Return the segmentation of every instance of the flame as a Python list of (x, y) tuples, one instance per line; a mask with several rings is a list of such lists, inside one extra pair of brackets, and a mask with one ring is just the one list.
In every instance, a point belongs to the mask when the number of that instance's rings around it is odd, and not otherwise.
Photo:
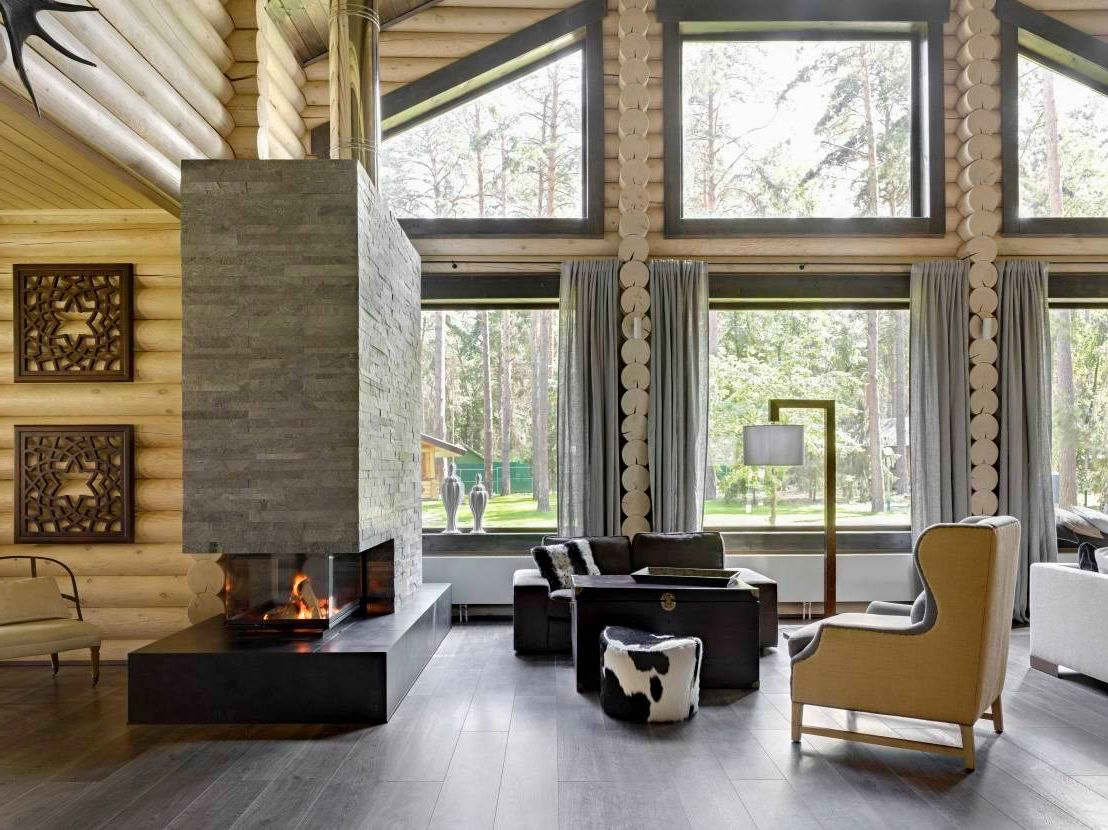
[(311, 609), (302, 596), (301, 591), (303, 584), (309, 580), (308, 575), (301, 573), (297, 573), (293, 578), (290, 600), (292, 604), (296, 606), (297, 610), (297, 619), (312, 619), (312, 614)]

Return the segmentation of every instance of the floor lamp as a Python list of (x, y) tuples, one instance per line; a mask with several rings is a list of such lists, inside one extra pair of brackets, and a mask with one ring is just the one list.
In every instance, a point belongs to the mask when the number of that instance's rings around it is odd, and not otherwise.
[(798, 466), (804, 463), (804, 426), (779, 423), (782, 409), (819, 409), (825, 412), (825, 517), (824, 599), (823, 604), (825, 618), (836, 614), (836, 505), (835, 482), (836, 475), (835, 400), (795, 399), (771, 399), (769, 403), (769, 424), (744, 426), (744, 463), (749, 466)]

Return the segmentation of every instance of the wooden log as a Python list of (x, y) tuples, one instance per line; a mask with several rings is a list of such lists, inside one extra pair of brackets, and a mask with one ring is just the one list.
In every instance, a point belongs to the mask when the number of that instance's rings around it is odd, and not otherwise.
[(192, 0), (192, 3), (223, 38), (235, 27), (233, 21), (225, 8), (222, 0)]
[(153, 109), (175, 127), (208, 158), (229, 158), (232, 152), (223, 137), (233, 128), (233, 122), (223, 106), (214, 96), (210, 96), (207, 109), (196, 107), (176, 88), (151, 66), (119, 32), (100, 15), (58, 14), (53, 19), (67, 29), (88, 49), (98, 56), (97, 65), (109, 68), (135, 90), (141, 90), (142, 95)]
[(999, 136), (991, 134), (981, 134), (972, 136), (961, 145), (956, 156), (960, 164), (967, 166), (977, 159), (999, 159), (1001, 151), (1001, 142)]
[(224, 71), (230, 67), (233, 59), (224, 41), (224, 35), (220, 34), (204, 15), (200, 14), (191, 0), (170, 0), (172, 1), (160, 0), (164, 15), (171, 15), (170, 21), (178, 32), (183, 30), (199, 48), (220, 70)]
[[(143, 575), (137, 576), (77, 574), (77, 586), (83, 610), (95, 608), (115, 608), (186, 607), (193, 596), (183, 575)], [(63, 593), (72, 592), (72, 583), (67, 575), (56, 575), (55, 579)], [(12, 577), (0, 577), (0, 583), (27, 577), (26, 566), (22, 573)]]
[[(649, 181), (645, 186), (632, 185), (633, 188), (637, 188), (645, 194), (648, 204), (661, 204), (663, 197), (663, 184), (658, 181)], [(618, 182), (605, 182), (605, 205), (609, 207), (619, 205), (623, 189)]]
[(994, 185), (999, 182), (1001, 169), (999, 161), (994, 159), (979, 159), (971, 162), (962, 169), (958, 180), (964, 191), (980, 185)]
[[(416, 33), (388, 29), (381, 32), (379, 51), (381, 58), (405, 57), (444, 57), (457, 59), (487, 47), (501, 39), (498, 35), (481, 33), (431, 32), (422, 32)], [(327, 56), (304, 68), (305, 74), (309, 74), (310, 67), (327, 63)], [(317, 80), (326, 77), (326, 72), (316, 69)]]
[[(0, 556), (25, 555), (40, 555), (56, 559), (70, 566), (78, 576), (185, 576), (193, 562), (193, 558), (182, 553), (181, 544), (112, 544), (94, 545), (80, 544), (48, 545), (0, 545)], [(13, 560), (0, 560), (0, 576), (12, 577), (29, 575), (27, 561)], [(46, 562), (39, 562), (39, 572), (45, 575), (60, 575), (64, 572), (59, 567)]]
[(977, 60), (998, 60), (1000, 52), (1000, 46), (999, 39), (993, 34), (977, 34), (964, 41), (954, 54), (960, 65), (965, 66)]
[(964, 43), (975, 37), (996, 35), (999, 31), (999, 20), (993, 12), (987, 9), (976, 9), (963, 16), (957, 26), (956, 35), (960, 41)]
[(981, 184), (973, 187), (960, 196), (957, 203), (959, 212), (965, 216), (980, 211), (996, 211), (999, 207), (1001, 196), (1001, 189), (996, 185)]
[[(180, 448), (182, 444), (182, 422), (179, 416), (131, 416), (126, 420), (135, 427), (135, 443), (138, 448)], [(12, 450), (14, 435), (13, 429), (15, 425), (27, 423), (27, 417), (0, 416), (0, 450)], [(70, 425), (88, 423), (88, 419), (82, 416), (48, 416), (36, 415), (34, 423), (42, 425)], [(12, 477), (6, 476), (0, 474), (0, 479)], [(0, 460), (5, 457), (0, 451)]]
[(262, 28), (266, 43), (270, 50), (270, 56), (275, 63), (279, 65), (287, 76), (298, 86), (304, 85), (306, 78), (299, 61), (291, 48), (284, 38), (280, 28), (270, 22)]
[(956, 134), (961, 141), (966, 141), (974, 135), (999, 133), (1001, 124), (1001, 113), (997, 110), (974, 110), (959, 120)]
[[(180, 383), (182, 375), (180, 355), (168, 352), (138, 352), (134, 358), (134, 383)], [(5, 385), (14, 383), (14, 367), (13, 352), (0, 352), (0, 393), (6, 393)]]
[(998, 498), (994, 492), (978, 490), (972, 493), (970, 501), (971, 505), (971, 512), (975, 515), (995, 515), (999, 505)]
[(148, 23), (191, 68), (220, 99), (226, 101), (232, 96), (232, 92), (229, 79), (225, 75), (225, 69), (231, 65), (231, 61), (226, 62), (226, 66), (220, 66), (206, 54), (203, 48), (179, 21), (170, 8), (170, 0), (133, 0), (129, 4), (133, 14), (142, 14)]
[(996, 443), (988, 440), (981, 440), (971, 442), (970, 453), (971, 460), (974, 465), (989, 464), (995, 464), (999, 456), (999, 451)]
[[(144, 544), (180, 544), (182, 529), (181, 512), (150, 512), (136, 514), (136, 542)], [(11, 512), (0, 513), (0, 545), (13, 545), (13, 517)]]
[(976, 237), (986, 236), (990, 237), (995, 235), (999, 232), (1001, 225), (1001, 216), (999, 212), (993, 211), (978, 211), (964, 217), (958, 227), (958, 233), (964, 240), (968, 241)]
[(53, 384), (45, 395), (41, 386), (33, 384), (14, 384), (4, 389), (3, 414), (9, 416), (35, 417), (42, 416), (79, 416), (122, 419), (132, 415), (179, 415), (181, 411), (181, 384), (122, 384), (70, 383), (66, 384)]
[(194, 106), (207, 117), (207, 104), (202, 103), (204, 96), (197, 94), (202, 90), (220, 102), (227, 102), (233, 93), (229, 81), (218, 67), (208, 59), (198, 60), (183, 44), (167, 41), (168, 31), (165, 25), (159, 21), (152, 5), (144, 2), (135, 3), (130, 0), (100, 0), (96, 5), (101, 14)]
[(269, 87), (267, 94), (272, 98), (277, 97), (282, 99), (288, 104), (290, 112), (299, 118), (306, 105), (305, 99), (301, 90), (302, 85), (298, 84), (279, 67), (272, 62), (267, 62), (266, 68)]
[(966, 65), (957, 76), (956, 85), (959, 90), (964, 93), (968, 88), (976, 84), (995, 85), (999, 83), (1000, 73), (1000, 67), (998, 62), (994, 60), (976, 60)]
[[(153, 288), (134, 291), (134, 311), (136, 320), (180, 320), (182, 316), (182, 296), (179, 288)], [(13, 317), (12, 296), (8, 294), (0, 297), (0, 321), (11, 321)]]
[(635, 133), (642, 136), (653, 134), (661, 134), (663, 122), (663, 113), (659, 110), (644, 110), (638, 108), (630, 109), (623, 113), (618, 110), (605, 109), (604, 114), (604, 133), (620, 134), (621, 123), (627, 128), (628, 118), (632, 120), (635, 127)]
[(956, 106), (957, 112), (963, 116), (967, 116), (976, 109), (997, 110), (1000, 105), (1000, 92), (997, 87), (978, 84), (969, 88), (958, 100)]
[(174, 633), (190, 625), (185, 608), (150, 607), (152, 608), (100, 608), (90, 609), (86, 619), (101, 629), (103, 635), (106, 639), (143, 638), (158, 639)]

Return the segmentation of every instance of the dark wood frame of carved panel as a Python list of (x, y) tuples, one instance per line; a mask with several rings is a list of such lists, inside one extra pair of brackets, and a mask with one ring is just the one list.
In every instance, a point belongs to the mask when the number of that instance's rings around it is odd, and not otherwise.
[[(15, 543), (129, 543), (134, 541), (134, 428), (130, 425), (76, 425), (72, 426), (15, 426)], [(65, 492), (75, 483), (87, 492), (75, 494)]]
[(133, 267), (129, 264), (88, 264), (82, 265), (49, 264), (45, 265), (15, 265), (13, 269), (15, 352), (14, 381), (19, 382), (74, 382), (107, 381), (127, 382), (133, 380)]

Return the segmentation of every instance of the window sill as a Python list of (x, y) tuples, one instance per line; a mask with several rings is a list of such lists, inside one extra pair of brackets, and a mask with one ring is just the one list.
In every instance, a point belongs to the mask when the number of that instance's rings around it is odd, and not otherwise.
[[(511, 531), (480, 534), (467, 533), (453, 534), (425, 531), (423, 537), (423, 556), (528, 556), (530, 548), (541, 543), (545, 535), (556, 533), (553, 529), (541, 531)], [(812, 555), (823, 552), (824, 533), (820, 531), (753, 530), (733, 531), (721, 530), (726, 554)], [(907, 530), (839, 530), (836, 535), (839, 554), (891, 553), (910, 553), (912, 549), (911, 532)]]

